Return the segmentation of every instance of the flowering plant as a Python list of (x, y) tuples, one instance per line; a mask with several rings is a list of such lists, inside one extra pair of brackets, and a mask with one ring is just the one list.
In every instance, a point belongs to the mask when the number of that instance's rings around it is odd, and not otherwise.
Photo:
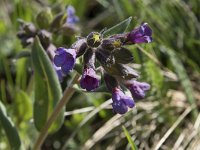
[[(97, 70), (100, 70), (100, 71), (104, 77), (108, 90), (112, 92), (113, 108), (116, 113), (123, 114), (128, 111), (127, 106), (131, 108), (134, 106), (134, 99), (142, 99), (145, 95), (145, 91), (149, 90), (150, 86), (148, 83), (135, 81), (139, 76), (135, 70), (127, 64), (133, 63), (133, 56), (131, 52), (125, 47), (127, 45), (141, 43), (147, 43), (152, 42), (152, 31), (146, 22), (142, 24), (142, 25), (128, 33), (116, 34), (109, 36), (105, 38), (102, 36), (106, 33), (91, 32), (86, 38), (82, 37), (77, 40), (72, 46), (72, 47), (67, 49), (62, 47), (58, 48), (55, 52), (54, 60), (54, 64), (59, 67), (63, 74), (58, 73), (59, 79), (62, 79), (63, 76), (68, 73), (74, 68), (77, 57), (83, 56), (83, 73), (80, 82), (80, 87), (89, 91), (94, 91), (100, 86), (100, 81), (96, 73)], [(133, 98), (126, 96), (121, 89), (120, 84), (125, 85), (131, 92)], [(95, 68), (96, 61), (98, 64), (98, 69)]]
[[(79, 20), (75, 13), (74, 7), (69, 6), (66, 13), (59, 14), (53, 19), (50, 9), (45, 9), (37, 16), (38, 28), (33, 24), (20, 21), (21, 25), (20, 30), (17, 35), (24, 47), (26, 47), (32, 44), (31, 56), (34, 70), (35, 85), (34, 118), (34, 122), (37, 129), (41, 131), (40, 135), (35, 145), (35, 149), (39, 148), (47, 135), (48, 132), (54, 132), (62, 125), (64, 117), (64, 106), (70, 98), (74, 91), (74, 89), (70, 86), (78, 81), (81, 88), (87, 91), (94, 92), (98, 91), (101, 85), (105, 84), (108, 90), (112, 95), (112, 105), (114, 113), (125, 114), (128, 110), (128, 108), (133, 108), (135, 105), (135, 99), (141, 99), (145, 97), (146, 91), (150, 89), (150, 85), (147, 83), (137, 81), (139, 74), (131, 66), (134, 57), (131, 51), (125, 46), (129, 45), (152, 42), (152, 31), (146, 22), (129, 32), (125, 32), (132, 18), (131, 17), (111, 28), (107, 30), (105, 29), (100, 32), (92, 32), (84, 37), (77, 37), (76, 41), (69, 47), (63, 46), (55, 46), (52, 39), (53, 35), (55, 36), (62, 32), (66, 36), (72, 36), (80, 29), (76, 24)], [(66, 75), (73, 71), (74, 69), (82, 75), (79, 80), (79, 74), (74, 78), (71, 85), (68, 86), (62, 96), (62, 92), (60, 84), (65, 81)], [(125, 94), (123, 89), (124, 87), (130, 90), (132, 97)], [(99, 75), (100, 73), (104, 82), (100, 79)], [(47, 96), (43, 94), (47, 92)]]

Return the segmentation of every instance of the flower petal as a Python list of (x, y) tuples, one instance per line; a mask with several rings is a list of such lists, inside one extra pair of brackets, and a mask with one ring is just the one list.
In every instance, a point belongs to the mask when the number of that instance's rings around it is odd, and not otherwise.
[(55, 55), (54, 60), (54, 64), (58, 67), (62, 66), (65, 62), (66, 60), (67, 53), (65, 52), (63, 52), (63, 53), (59, 55)]
[(73, 25), (77, 23), (79, 20), (79, 19), (75, 14), (75, 10), (73, 6), (69, 5), (67, 8), (67, 18), (66, 23)]
[(69, 5), (67, 8), (67, 15), (69, 16), (73, 16), (75, 14), (75, 10), (73, 6)]
[(123, 99), (124, 103), (130, 108), (133, 108), (135, 105), (134, 100), (132, 98), (128, 97), (125, 99)]
[(112, 104), (113, 110), (117, 113), (121, 114), (125, 114), (128, 110), (128, 107), (122, 102), (124, 101), (114, 101)]
[(74, 67), (75, 63), (75, 59), (72, 57), (68, 56), (66, 59), (65, 63), (61, 66), (61, 68), (64, 74), (68, 74)]
[(128, 107), (130, 108), (133, 108), (135, 105), (134, 101), (131, 97), (127, 96), (117, 87), (115, 88), (114, 88), (112, 92), (112, 96), (113, 104), (112, 104), (114, 111), (120, 114), (124, 114), (126, 111), (127, 113)]
[(149, 36), (153, 35), (152, 34), (152, 29), (147, 25), (149, 24), (145, 23), (142, 25), (144, 29), (144, 35)]
[(62, 82), (63, 80), (63, 74), (61, 68), (62, 67), (57, 67), (54, 63), (53, 66), (57, 74), (59, 81)]
[(145, 94), (144, 90), (143, 90), (137, 85), (131, 85), (129, 88), (129, 89), (131, 92), (132, 96), (136, 99), (143, 99), (145, 96)]
[(59, 48), (55, 51), (56, 56), (55, 54), (54, 59), (54, 63), (57, 67), (61, 67), (61, 70), (64, 71), (62, 72), (66, 74), (70, 72), (73, 68), (75, 64), (76, 58), (76, 54), (75, 49), (66, 49), (61, 47)]
[[(141, 89), (145, 91), (149, 90), (150, 89), (150, 85), (148, 83), (144, 82), (140, 82), (134, 81), (136, 82), (137, 82), (137, 83)], [(136, 83), (135, 83), (135, 84), (136, 84)]]
[(149, 27), (147, 23), (143, 23), (142, 25), (135, 29), (130, 32), (127, 37), (128, 41), (134, 43), (148, 43), (152, 42), (152, 36), (151, 38), (152, 32), (152, 31), (150, 27)]
[(114, 88), (112, 92), (112, 97), (113, 101), (120, 101), (121, 99), (122, 96), (123, 98), (124, 94), (119, 88)]
[(99, 86), (99, 81), (95, 72), (92, 68), (88, 68), (84, 69), (84, 72), (81, 78), (80, 83), (81, 88), (88, 90), (86, 91), (91, 91), (95, 89)]
[(139, 43), (137, 44), (142, 43), (148, 43), (152, 42), (152, 37), (148, 36), (142, 36), (144, 37), (139, 37), (134, 39), (134, 43)]

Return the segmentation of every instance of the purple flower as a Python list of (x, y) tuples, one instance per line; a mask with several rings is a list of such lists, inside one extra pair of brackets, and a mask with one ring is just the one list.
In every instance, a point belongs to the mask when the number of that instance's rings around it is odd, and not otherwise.
[(131, 92), (132, 96), (136, 99), (143, 99), (145, 96), (145, 91), (149, 90), (150, 89), (150, 85), (149, 84), (144, 82), (139, 82), (135, 81), (130, 85), (128, 87)]
[(63, 80), (63, 74), (61, 68), (62, 67), (57, 67), (54, 63), (53, 66), (57, 74), (59, 81), (62, 82)]
[(95, 89), (99, 86), (99, 81), (97, 77), (96, 73), (93, 68), (85, 68), (83, 74), (81, 78), (80, 83), (81, 88), (88, 90), (86, 91), (91, 91)]
[(76, 59), (76, 54), (75, 49), (66, 49), (61, 47), (59, 48), (55, 51), (56, 56), (55, 54), (54, 59), (54, 63), (57, 67), (61, 67), (61, 69), (64, 74), (68, 74), (74, 67)]
[(66, 23), (73, 25), (77, 23), (79, 20), (80, 19), (76, 16), (75, 15), (75, 10), (73, 6), (69, 5), (67, 8), (67, 18)]
[(113, 102), (112, 105), (113, 109), (116, 113), (123, 114), (127, 112), (128, 111), (128, 107), (131, 108), (133, 108), (135, 105), (134, 101), (131, 97), (127, 96), (118, 88), (114, 88), (112, 92), (112, 98)]
[(150, 27), (149, 27), (147, 23), (143, 23), (142, 25), (137, 28), (133, 30), (128, 34), (127, 39), (129, 42), (136, 43), (148, 43), (152, 42), (152, 31)]

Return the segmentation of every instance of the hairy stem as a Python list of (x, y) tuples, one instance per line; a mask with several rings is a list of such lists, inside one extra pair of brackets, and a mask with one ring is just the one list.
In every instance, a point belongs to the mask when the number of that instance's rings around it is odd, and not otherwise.
[(62, 98), (57, 105), (47, 121), (40, 133), (38, 138), (37, 139), (35, 144), (34, 145), (33, 150), (39, 150), (41, 146), (46, 138), (48, 134), (48, 131), (54, 121), (55, 121), (59, 114), (62, 109), (62, 107), (64, 107), (69, 100), (71, 98), (75, 91), (72, 87), (77, 81), (79, 77), (79, 75), (77, 72), (76, 74), (72, 80), (71, 81), (69, 85), (65, 90)]

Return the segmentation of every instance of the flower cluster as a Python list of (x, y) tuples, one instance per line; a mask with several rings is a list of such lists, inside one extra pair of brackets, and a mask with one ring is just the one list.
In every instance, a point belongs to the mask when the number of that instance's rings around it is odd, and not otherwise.
[(44, 9), (37, 15), (36, 20), (37, 25), (34, 24), (29, 22), (26, 22), (21, 19), (18, 20), (20, 24), (20, 29), (18, 33), (17, 32), (17, 36), (21, 41), (22, 47), (26, 47), (32, 43), (33, 43), (35, 37), (38, 36), (44, 49), (46, 50), (51, 44), (52, 34), (59, 32), (59, 36), (62, 32), (63, 35), (69, 35), (71, 36), (79, 30), (79, 29), (76, 25), (79, 20), (79, 19), (75, 14), (75, 10), (73, 6), (69, 5), (64, 13), (60, 13), (54, 16), (52, 13), (50, 8), (46, 8)]
[[(129, 64), (133, 63), (133, 54), (124, 46), (133, 44), (148, 43), (152, 42), (152, 31), (148, 24), (144, 23), (130, 32), (121, 34), (117, 34), (106, 37), (104, 37), (104, 32), (99, 33), (97, 32), (92, 32), (86, 37), (79, 37), (75, 43), (69, 48), (60, 47), (56, 49), (56, 48), (52, 42), (52, 37), (56, 37), (58, 33), (64, 36), (72, 36), (80, 29), (75, 25), (79, 20), (75, 13), (75, 9), (71, 6), (68, 6), (65, 12), (57, 14), (56, 16), (53, 15), (50, 8), (45, 8), (37, 15), (36, 19), (37, 25), (20, 20), (20, 30), (17, 34), (18, 38), (20, 39), (23, 46), (25, 47), (31, 44), (36, 36), (39, 38), (42, 46), (48, 54), (51, 60), (60, 82), (62, 82), (64, 77), (71, 71), (74, 69), (77, 57), (83, 56), (82, 75), (79, 86), (87, 91), (95, 91), (100, 85), (100, 79), (96, 72), (101, 72), (108, 89), (112, 94), (113, 103), (112, 104), (113, 108), (116, 113), (123, 114), (127, 112), (129, 107), (130, 108), (134, 107), (134, 99), (141, 99), (145, 97), (146, 91), (150, 89), (150, 85), (148, 83), (136, 81), (139, 75)], [(132, 98), (125, 95), (120, 86), (125, 86), (132, 93)], [(98, 69), (95, 68), (98, 64)]]
[[(48, 7), (44, 9), (37, 15), (36, 20), (37, 25), (36, 25), (32, 23), (26, 22), (21, 19), (18, 20), (20, 24), (20, 28), (17, 34), (17, 36), (20, 40), (23, 47), (26, 47), (33, 43), (35, 37), (37, 36), (40, 40), (41, 44), (44, 49), (48, 54), (49, 55), (51, 60), (52, 60), (53, 66), (59, 78), (59, 81), (63, 82), (63, 75), (69, 73), (73, 68), (75, 64), (76, 55), (77, 55), (75, 51), (73, 50), (62, 48), (57, 49), (54, 53), (54, 51), (56, 48), (52, 42), (52, 37), (56, 37), (58, 32), (59, 32), (59, 36), (63, 35), (64, 36), (73, 36), (79, 29), (77, 25), (79, 19), (75, 14), (75, 10), (73, 6), (69, 5), (63, 13), (60, 13), (54, 16), (51, 11), (52, 10)], [(53, 60), (54, 58), (54, 64), (53, 62), (52, 58)]]
[[(113, 102), (112, 105), (113, 109), (116, 113), (123, 114), (127, 112), (129, 108), (133, 108), (135, 105), (134, 99), (141, 99), (145, 97), (145, 92), (150, 89), (150, 85), (148, 83), (135, 81), (138, 77), (137, 72), (128, 65), (133, 62), (133, 56), (131, 52), (124, 46), (139, 43), (147, 43), (152, 42), (152, 31), (146, 22), (142, 24), (142, 25), (128, 33), (118, 34), (103, 38), (103, 34), (97, 32), (93, 32), (89, 34), (86, 38), (79, 38), (71, 47), (67, 49), (62, 47), (58, 48), (55, 52), (54, 63), (57, 68), (57, 72), (60, 79), (62, 75), (68, 74), (75, 66), (76, 58), (83, 56), (83, 71), (82, 76), (80, 80), (80, 87), (88, 91), (94, 91), (98, 88), (100, 84), (100, 80), (97, 74), (97, 70), (95, 65), (98, 63), (100, 67), (99, 67), (104, 76), (104, 80), (108, 89), (112, 92), (112, 98)], [(126, 96), (119, 85), (122, 85), (129, 89), (133, 97)]]

